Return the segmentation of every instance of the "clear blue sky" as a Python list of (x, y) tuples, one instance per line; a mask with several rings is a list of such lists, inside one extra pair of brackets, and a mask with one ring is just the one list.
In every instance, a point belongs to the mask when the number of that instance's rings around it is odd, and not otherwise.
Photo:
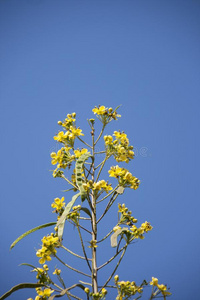
[[(120, 129), (126, 132), (131, 142), (135, 147), (137, 155), (129, 167), (130, 171), (141, 180), (141, 187), (136, 191), (127, 191), (119, 201), (125, 202), (139, 222), (150, 221), (154, 228), (145, 238), (130, 248), (119, 271), (120, 278), (126, 280), (134, 280), (139, 284), (143, 279), (150, 280), (151, 276), (158, 277), (161, 282), (169, 285), (173, 294), (171, 300), (199, 300), (200, 253), (199, 228), (199, 119), (200, 39), (200, 2), (196, 0), (108, 0), (31, 0), (0, 0), (0, 76), (1, 186), (0, 192), (1, 200), (1, 253), (0, 295), (5, 292), (14, 285), (23, 282), (35, 282), (35, 274), (30, 273), (28, 267), (18, 267), (21, 262), (37, 264), (35, 249), (39, 249), (40, 239), (51, 230), (40, 231), (26, 238), (9, 253), (10, 244), (23, 232), (38, 225), (55, 220), (51, 207), (54, 198), (63, 196), (62, 189), (67, 187), (51, 174), (50, 154), (56, 147), (53, 137), (58, 130), (57, 121), (64, 118), (67, 113), (76, 112), (78, 123), (85, 133), (88, 129), (86, 119), (92, 116), (92, 108), (99, 104), (115, 107), (122, 103), (120, 110), (122, 118), (108, 127), (108, 134)], [(25, 291), (11, 295), (10, 300), (22, 300), (35, 295), (34, 291)], [(73, 237), (76, 233), (72, 230), (67, 238)], [(67, 279), (72, 281), (71, 275), (65, 271)], [(101, 253), (98, 260), (104, 259)], [(105, 226), (109, 227), (108, 220)]]

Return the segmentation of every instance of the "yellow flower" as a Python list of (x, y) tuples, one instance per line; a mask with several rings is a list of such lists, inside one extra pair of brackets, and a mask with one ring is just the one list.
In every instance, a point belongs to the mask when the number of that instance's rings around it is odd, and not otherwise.
[(61, 199), (57, 198), (54, 199), (54, 203), (51, 204), (51, 207), (55, 208), (57, 213), (59, 211), (62, 210), (65, 206), (64, 199), (66, 198), (62, 197)]
[(109, 135), (108, 136), (104, 136), (104, 140), (106, 145), (112, 145), (113, 139), (113, 137)]
[(62, 142), (66, 140), (64, 139), (67, 139), (69, 133), (68, 132), (64, 133), (65, 132), (61, 131), (56, 135), (58, 136), (54, 136), (54, 140), (59, 141), (57, 142)]
[(54, 290), (49, 289), (51, 288), (47, 288), (43, 290), (39, 289), (37, 291), (38, 295), (44, 298), (46, 297), (50, 297), (51, 295), (54, 291)]
[(141, 228), (144, 229), (145, 232), (147, 232), (153, 229), (153, 228), (150, 224), (150, 223), (146, 221), (145, 223), (142, 223)]
[(80, 128), (76, 128), (72, 126), (70, 126), (71, 134), (70, 132), (70, 137), (73, 138), (77, 137), (78, 136), (84, 136), (84, 134), (83, 134), (81, 129)]
[(92, 111), (95, 113), (93, 114), (102, 115), (106, 113), (106, 109), (105, 106), (100, 106), (99, 108), (95, 107)]
[(52, 273), (55, 275), (60, 275), (61, 271), (61, 270), (56, 268), (54, 272)]
[(151, 280), (150, 285), (157, 286), (158, 284), (158, 279), (154, 277), (152, 277), (152, 282)]
[(89, 248), (97, 248), (99, 246), (96, 245), (97, 241), (96, 240), (92, 240), (91, 239)]
[(117, 225), (117, 226), (114, 227), (113, 230), (115, 232), (121, 229), (121, 227)]
[(78, 150), (74, 150), (75, 157), (78, 158), (82, 155), (89, 152), (88, 151), (86, 148), (84, 148), (81, 150), (76, 149)]
[(105, 106), (101, 106), (99, 105), (98, 107), (94, 106), (96, 107), (92, 110), (94, 114), (96, 114), (98, 118), (104, 125), (108, 124), (111, 120), (117, 120), (117, 117), (122, 117), (118, 114), (117, 113), (116, 109), (115, 108), (114, 112), (112, 108), (106, 108)]
[(55, 247), (59, 247), (59, 241), (58, 237), (57, 237), (52, 234), (51, 236), (47, 236), (43, 237), (42, 242), (42, 248), (40, 249), (36, 252), (36, 256), (41, 257), (39, 261), (40, 264), (44, 264), (46, 261), (50, 261), (51, 259), (51, 254), (56, 254), (57, 251), (56, 251)]
[(152, 278), (152, 282), (151, 280), (150, 285), (156, 286), (161, 292), (163, 295), (164, 296), (170, 295), (172, 294), (168, 291), (167, 290), (167, 286), (163, 284), (158, 284), (158, 279), (153, 277)]
[(111, 168), (108, 172), (110, 175), (110, 177), (114, 177), (117, 178), (124, 175), (125, 174), (125, 170), (117, 165), (112, 167)]
[(114, 131), (114, 134), (113, 135), (117, 138), (115, 139), (119, 139), (122, 143), (126, 143), (129, 144), (129, 141), (126, 134), (123, 132), (122, 133), (119, 131)]
[(101, 180), (95, 183), (93, 183), (93, 190), (100, 191), (102, 189), (108, 193), (111, 189), (112, 190), (111, 184), (110, 186), (105, 180)]

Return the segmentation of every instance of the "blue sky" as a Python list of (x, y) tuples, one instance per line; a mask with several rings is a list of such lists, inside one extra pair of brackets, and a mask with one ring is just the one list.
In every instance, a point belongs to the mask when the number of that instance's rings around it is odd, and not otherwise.
[[(0, 112), (1, 150), (1, 233), (1, 253), (0, 295), (5, 292), (14, 285), (23, 282), (35, 282), (35, 275), (30, 272), (28, 267), (17, 266), (22, 262), (37, 264), (35, 249), (39, 248), (41, 238), (51, 230), (44, 230), (35, 233), (25, 239), (10, 252), (10, 244), (23, 232), (38, 225), (55, 220), (51, 207), (54, 198), (63, 196), (62, 190), (68, 188), (61, 180), (53, 178), (51, 172), (50, 154), (57, 147), (53, 137), (58, 131), (57, 121), (64, 119), (67, 113), (77, 112), (77, 125), (85, 132), (89, 131), (86, 119), (93, 116), (92, 109), (95, 105), (102, 104), (108, 107), (115, 107), (121, 104), (119, 112), (123, 117), (108, 126), (107, 133), (112, 134), (114, 130), (124, 130), (135, 148), (136, 156), (127, 168), (142, 181), (138, 191), (127, 191), (118, 202), (125, 202), (139, 222), (150, 221), (154, 228), (143, 240), (131, 246), (119, 270), (120, 280), (135, 280), (138, 284), (144, 279), (149, 281), (152, 275), (172, 288), (172, 300), (198, 300), (200, 263), (199, 258), (200, 245), (199, 238), (199, 115), (200, 103), (199, 94), (200, 64), (199, 55), (200, 3), (196, 0), (145, 0), (141, 1), (129, 0), (73, 0), (35, 0), (29, 1), (0, 0), (0, 95), (1, 107)], [(34, 296), (36, 292), (24, 290), (10, 296), (10, 300), (19, 300)], [(79, 246), (75, 240), (76, 232), (72, 229), (66, 232), (66, 240), (72, 248)], [(115, 223), (116, 213), (113, 212), (104, 225), (103, 231), (109, 228), (111, 220)], [(71, 282), (73, 278), (65, 269), (62, 274)], [(99, 261), (103, 260), (105, 253), (99, 253)], [(108, 273), (102, 273), (103, 278)], [(115, 298), (114, 292), (110, 297)]]

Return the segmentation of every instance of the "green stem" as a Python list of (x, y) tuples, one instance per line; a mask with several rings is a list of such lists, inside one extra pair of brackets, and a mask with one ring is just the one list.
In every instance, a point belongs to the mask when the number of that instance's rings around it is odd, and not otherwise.
[(104, 131), (106, 125), (104, 123), (101, 131), (96, 141), (95, 143), (94, 141), (94, 144), (95, 146), (101, 137)]
[(54, 254), (55, 257), (64, 265), (68, 268), (78, 273), (88, 277), (92, 277), (91, 276), (81, 271), (70, 266), (62, 261), (58, 256)]
[(97, 204), (101, 202), (111, 195), (113, 194), (111, 193), (114, 193), (117, 189), (119, 186), (118, 184), (113, 190), (100, 200), (96, 202), (98, 203)]
[(116, 266), (110, 276), (107, 280), (105, 284), (103, 286), (100, 291), (105, 287), (112, 278), (120, 264), (125, 253), (128, 245), (126, 243), (126, 245), (125, 249), (124, 249), (122, 254)]
[(103, 161), (97, 176), (96, 181), (96, 183), (100, 175), (105, 163), (108, 158), (107, 155)]
[(68, 179), (63, 175), (61, 177), (64, 179), (71, 185), (76, 189), (78, 190), (78, 187), (75, 185)]
[(103, 213), (97, 221), (98, 224), (102, 218), (103, 218), (110, 208), (115, 201), (118, 196), (118, 193), (115, 193), (110, 200), (107, 205)]
[(98, 271), (99, 270), (110, 263), (114, 258), (115, 258), (125, 249), (126, 245), (124, 246), (118, 251), (117, 252), (116, 254), (112, 256), (109, 260), (100, 266), (98, 267)]
[[(85, 257), (79, 255), (70, 250), (62, 245), (61, 248), (62, 248), (71, 254), (81, 259), (84, 259), (85, 261)], [(88, 260), (92, 260), (90, 259), (88, 258)]]
[(87, 146), (92, 149), (92, 148), (89, 144), (84, 141), (78, 136), (77, 138), (83, 143)]
[[(96, 212), (96, 199), (93, 189), (92, 192), (91, 198), (92, 210), (92, 217), (91, 221), (92, 231), (92, 240), (93, 242), (97, 240), (97, 231)], [(98, 292), (97, 273), (97, 262), (96, 251), (96, 247), (92, 247), (92, 285), (93, 293), (97, 293)], [(92, 133), (91, 131), (92, 139), (92, 158), (93, 156), (92, 165), (92, 180), (94, 183), (95, 169), (95, 163), (94, 165), (95, 159), (94, 150), (95, 146), (94, 137), (94, 128), (92, 125)], [(99, 137), (100, 139), (100, 134)]]
[(77, 228), (79, 235), (79, 236), (81, 243), (82, 248), (84, 256), (90, 270), (91, 271), (92, 271), (88, 258), (86, 253), (83, 241), (79, 226), (77, 224)]

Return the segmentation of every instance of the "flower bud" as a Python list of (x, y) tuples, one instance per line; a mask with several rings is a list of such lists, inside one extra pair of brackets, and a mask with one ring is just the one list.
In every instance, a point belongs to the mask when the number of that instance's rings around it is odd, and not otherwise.
[(119, 276), (117, 275), (116, 276), (115, 274), (114, 279), (116, 282), (119, 280)]
[(87, 292), (87, 295), (90, 291), (89, 288), (85, 288), (84, 290), (86, 294)]

